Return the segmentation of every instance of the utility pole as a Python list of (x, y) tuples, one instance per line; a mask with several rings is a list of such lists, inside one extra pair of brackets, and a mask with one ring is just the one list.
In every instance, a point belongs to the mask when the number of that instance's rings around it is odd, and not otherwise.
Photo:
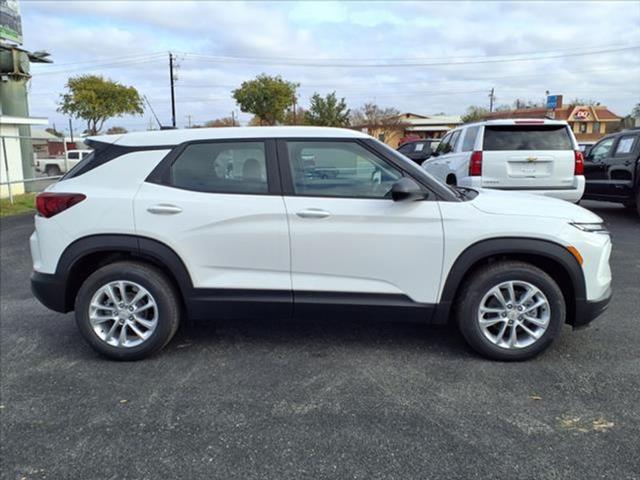
[(174, 75), (173, 71), (174, 67), (174, 56), (169, 52), (169, 65), (170, 81), (171, 97), (172, 125), (174, 129), (176, 126), (175, 99), (174, 84)]
[(72, 120), (70, 116), (69, 119), (69, 123), (70, 139), (72, 144), (74, 141), (74, 135), (73, 131)]
[(231, 114), (232, 120), (232, 126), (236, 126), (235, 115), (235, 111), (232, 110)]
[(188, 128), (191, 128), (191, 121), (192, 115), (186, 115), (186, 117), (188, 120)]
[(490, 112), (493, 112), (494, 103), (495, 99), (495, 92), (493, 86), (492, 88), (489, 95), (490, 101)]
[(294, 94), (292, 101), (293, 99), (293, 125), (297, 125), (297, 121), (296, 106), (296, 98)]

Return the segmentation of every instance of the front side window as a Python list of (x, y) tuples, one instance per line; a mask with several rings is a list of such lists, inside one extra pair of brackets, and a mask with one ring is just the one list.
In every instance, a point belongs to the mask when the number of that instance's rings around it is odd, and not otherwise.
[(590, 152), (589, 157), (595, 161), (599, 161), (603, 159), (608, 156), (611, 150), (613, 144), (614, 138), (609, 138), (602, 141), (595, 146)]
[(443, 139), (438, 145), (436, 152), (439, 154), (444, 154), (449, 152), (449, 142), (451, 138), (452, 134), (450, 133), (446, 135)]
[(295, 194), (305, 196), (369, 198), (390, 198), (391, 185), (402, 177), (402, 173), (360, 145), (354, 142), (332, 142), (293, 141), (287, 142), (289, 161)]
[(201, 143), (188, 145), (172, 164), (170, 172), (170, 184), (175, 187), (203, 192), (260, 194), (268, 191), (266, 168), (265, 150), (263, 142), (240, 142), (234, 143), (220, 142), (218, 143)]

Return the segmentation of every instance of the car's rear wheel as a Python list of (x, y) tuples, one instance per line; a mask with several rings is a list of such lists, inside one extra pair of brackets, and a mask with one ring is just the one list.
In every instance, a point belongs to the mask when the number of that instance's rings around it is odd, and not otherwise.
[(120, 360), (137, 360), (148, 356), (164, 347), (176, 332), (180, 317), (180, 304), (174, 287), (164, 274), (154, 267), (142, 263), (132, 262), (117, 262), (101, 268), (86, 279), (77, 295), (75, 305), (76, 322), (83, 336), (96, 351), (110, 358)]
[(493, 264), (475, 272), (464, 284), (458, 297), (457, 319), (461, 332), (472, 348), (485, 357), (497, 360), (525, 360), (531, 358), (545, 350), (558, 335), (566, 315), (565, 301), (562, 292), (556, 282), (546, 273), (533, 265), (516, 261), (506, 261)]

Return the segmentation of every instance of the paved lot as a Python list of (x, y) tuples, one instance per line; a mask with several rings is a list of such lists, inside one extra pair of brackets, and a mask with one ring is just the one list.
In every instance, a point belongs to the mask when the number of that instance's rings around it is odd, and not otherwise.
[(183, 329), (161, 355), (139, 363), (115, 363), (98, 358), (81, 339), (71, 316), (48, 312), (30, 296), (28, 281), (30, 270), (27, 240), (33, 224), (28, 217), (9, 218), (1, 222), (1, 438), (2, 478), (95, 479), (147, 478), (294, 479), (312, 478), (361, 479), (459, 478), (552, 479), (640, 479), (640, 221), (617, 206), (584, 202), (607, 220), (613, 233), (614, 301), (596, 325), (574, 334), (568, 327), (550, 351), (533, 361), (517, 364), (492, 363), (474, 356), (454, 330), (417, 325), (322, 322), (316, 323), (283, 323), (260, 320), (238, 323), (221, 323)]

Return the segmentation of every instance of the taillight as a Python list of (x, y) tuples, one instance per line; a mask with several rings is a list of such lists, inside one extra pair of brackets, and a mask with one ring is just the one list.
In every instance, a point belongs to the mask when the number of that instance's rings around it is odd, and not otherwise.
[(45, 218), (49, 218), (77, 204), (86, 198), (85, 194), (73, 193), (44, 192), (36, 196), (36, 208), (39, 214)]
[(584, 157), (583, 153), (579, 150), (575, 150), (574, 153), (574, 175), (583, 175), (584, 173)]
[(471, 157), (469, 167), (469, 176), (482, 176), (482, 162), (483, 156), (481, 151), (473, 151)]

